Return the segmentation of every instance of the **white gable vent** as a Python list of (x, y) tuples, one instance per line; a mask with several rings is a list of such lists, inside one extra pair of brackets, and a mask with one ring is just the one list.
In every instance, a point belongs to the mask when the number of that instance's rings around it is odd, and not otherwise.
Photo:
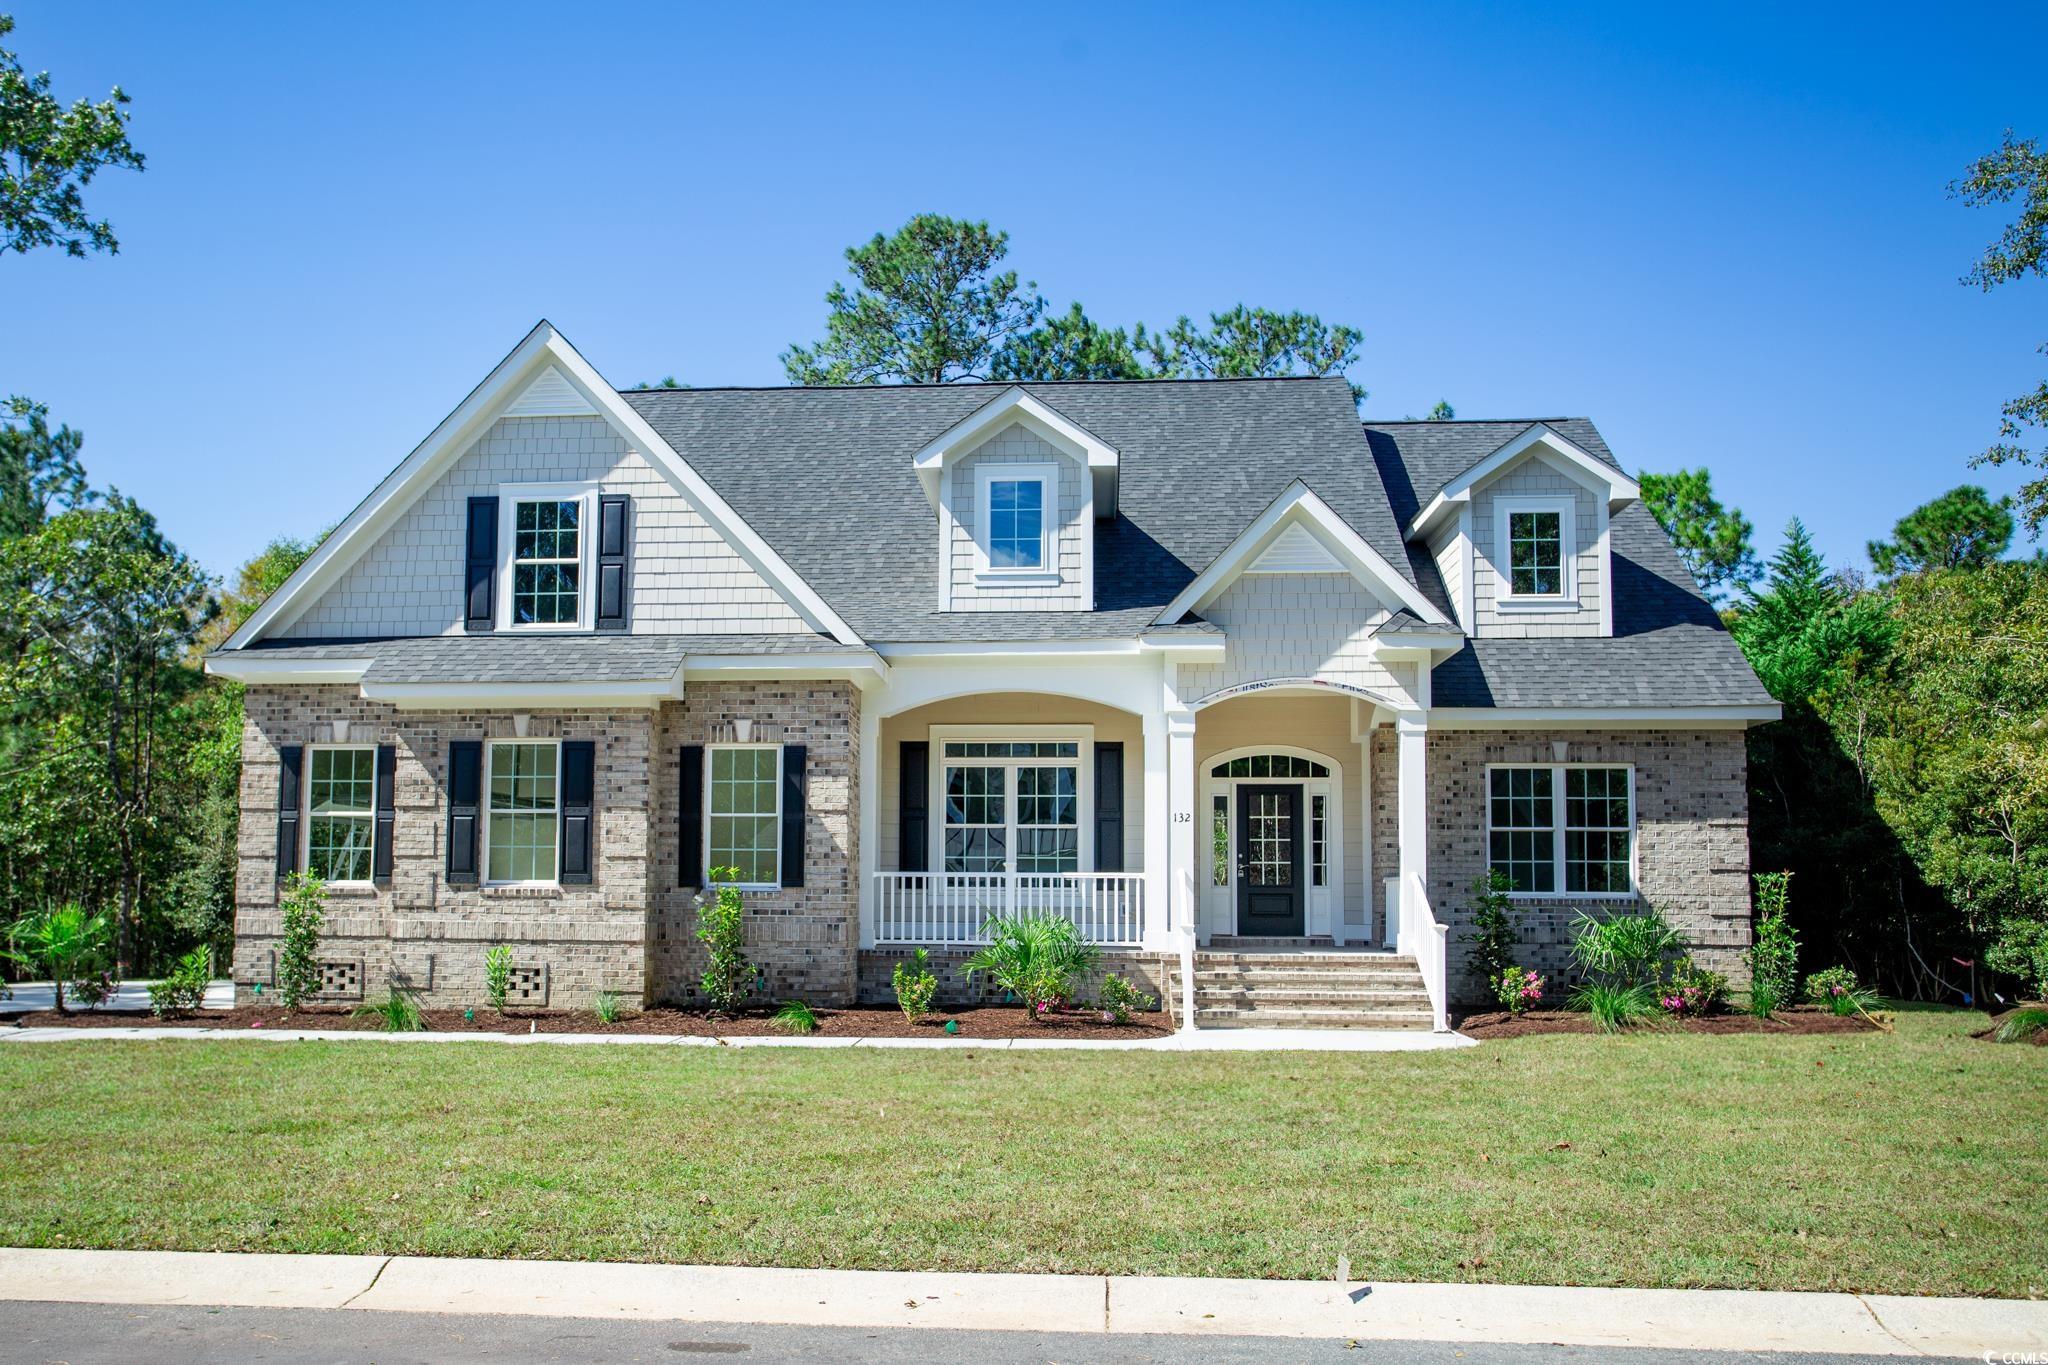
[(1245, 571), (1249, 573), (1340, 573), (1346, 570), (1322, 543), (1299, 522), (1287, 527), (1273, 543), (1265, 549)]
[(595, 415), (596, 411), (556, 368), (548, 367), (511, 403), (503, 414), (508, 417), (543, 417)]

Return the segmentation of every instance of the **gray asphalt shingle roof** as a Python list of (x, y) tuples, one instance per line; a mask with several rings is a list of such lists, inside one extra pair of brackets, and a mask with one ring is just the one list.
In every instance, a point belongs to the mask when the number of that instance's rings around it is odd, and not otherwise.
[(374, 683), (500, 682), (507, 683), (639, 682), (672, 680), (688, 656), (725, 655), (791, 656), (809, 652), (845, 652), (846, 647), (828, 638), (814, 635), (746, 635), (724, 636), (578, 634), (565, 636), (465, 635), (256, 645), (267, 658), (370, 660), (364, 681)]

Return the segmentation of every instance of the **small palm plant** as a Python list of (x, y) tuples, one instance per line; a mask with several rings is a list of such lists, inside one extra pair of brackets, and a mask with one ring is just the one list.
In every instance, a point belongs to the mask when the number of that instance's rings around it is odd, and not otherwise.
[(54, 1006), (59, 1014), (69, 1013), (64, 994), (66, 984), (97, 973), (104, 961), (111, 938), (111, 920), (105, 912), (89, 913), (74, 903), (29, 913), (10, 927), (4, 957), (32, 973), (49, 976), (53, 984)]
[(1100, 960), (1100, 949), (1082, 940), (1073, 922), (1062, 919), (995, 920), (988, 923), (989, 943), (963, 966), (963, 975), (970, 980), (978, 973), (986, 973), (993, 984), (1021, 999), (1035, 1022), (1072, 996), (1074, 978), (1093, 969)]
[(1590, 1012), (1602, 1031), (1614, 1032), (1653, 1015), (1656, 1008), (1655, 987), (1666, 959), (1679, 951), (1683, 943), (1675, 930), (1654, 910), (1602, 919), (1581, 911), (1572, 924), (1571, 958), (1583, 977), (1570, 996), (1572, 1007)]

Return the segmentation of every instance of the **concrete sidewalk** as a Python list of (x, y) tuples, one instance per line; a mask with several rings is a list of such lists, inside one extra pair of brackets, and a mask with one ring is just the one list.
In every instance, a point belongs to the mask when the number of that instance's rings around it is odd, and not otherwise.
[[(23, 982), (10, 985), (8, 998), (0, 999), (0, 1015), (23, 1013), (54, 1008), (54, 988), (50, 982)], [(124, 1010), (145, 1010), (151, 1006), (148, 991), (151, 979), (121, 982), (113, 996), (100, 1008)], [(217, 980), (207, 983), (202, 1006), (211, 1009), (229, 1009), (235, 1005), (235, 986), (230, 980)], [(90, 1013), (72, 997), (67, 990), (67, 1002), (74, 1010)]]
[(0, 1249), (0, 1299), (41, 1302), (333, 1309), (720, 1323), (1081, 1333), (1275, 1337), (1968, 1357), (2048, 1352), (2048, 1302), (1837, 1294), (1536, 1287), (778, 1269), (567, 1262), (515, 1262), (402, 1257)]

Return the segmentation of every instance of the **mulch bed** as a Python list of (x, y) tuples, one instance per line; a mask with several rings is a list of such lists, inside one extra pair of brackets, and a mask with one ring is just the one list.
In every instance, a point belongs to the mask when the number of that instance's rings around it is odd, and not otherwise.
[[(811, 1037), (892, 1037), (945, 1038), (944, 1025), (949, 1019), (958, 1022), (957, 1040), (1025, 1038), (1143, 1039), (1166, 1037), (1172, 1031), (1163, 1013), (1138, 1014), (1126, 1025), (1103, 1023), (1097, 1013), (1076, 1011), (1033, 1022), (1021, 1007), (979, 1007), (935, 1014), (914, 1026), (894, 1006), (816, 1010), (820, 1026)], [(470, 1020), (459, 1010), (428, 1009), (422, 1012), (429, 1032), (496, 1034), (552, 1033), (691, 1036), (789, 1036), (763, 1010), (732, 1019), (712, 1019), (703, 1012), (656, 1008), (627, 1015), (607, 1026), (588, 1011), (512, 1010), (503, 1015), (479, 1008)], [(353, 1016), (346, 1007), (317, 1006), (290, 1015), (273, 1006), (201, 1011), (181, 1018), (160, 1020), (145, 1011), (77, 1011), (63, 1016), (49, 1009), (0, 1017), (0, 1023), (30, 1027), (132, 1027), (378, 1031), (381, 1019)]]
[[(1641, 1027), (1640, 1031), (1658, 1030), (1715, 1035), (1749, 1034), (1821, 1035), (1880, 1031), (1860, 1016), (1839, 1016), (1817, 1007), (1800, 1006), (1761, 1018), (1737, 1012), (1682, 1019), (1663, 1018)], [(1459, 1021), (1458, 1031), (1476, 1039), (1500, 1039), (1549, 1034), (1589, 1034), (1600, 1032), (1589, 1013), (1563, 1010), (1532, 1010), (1518, 1017), (1502, 1011), (1471, 1015)]]

